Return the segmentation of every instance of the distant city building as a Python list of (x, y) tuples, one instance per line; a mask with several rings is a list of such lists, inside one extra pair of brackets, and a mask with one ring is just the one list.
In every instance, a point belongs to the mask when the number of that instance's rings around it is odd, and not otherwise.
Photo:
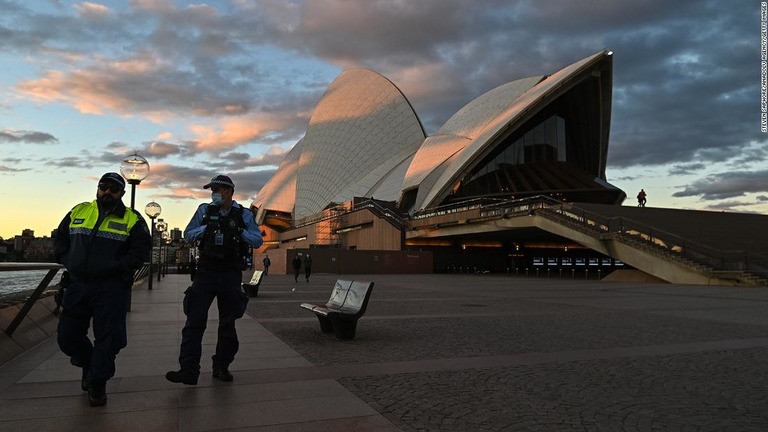
[[(12, 241), (12, 249), (15, 255), (15, 259), (30, 262), (51, 262), (53, 259), (53, 237), (48, 237), (36, 238), (34, 235), (34, 230), (28, 229), (23, 229), (22, 234), (14, 237)], [(4, 254), (8, 254), (10, 248), (6, 246), (0, 253)], [(9, 258), (14, 260), (14, 257)]]
[(34, 238), (34, 231), (30, 229), (24, 229), (21, 235), (14, 236), (14, 250), (18, 252), (23, 253), (26, 249), (31, 243)]
[(170, 232), (171, 237), (170, 237), (173, 242), (178, 242), (182, 240), (182, 231), (178, 228), (173, 228)]
[(30, 262), (53, 262), (53, 239), (49, 237), (44, 237), (40, 238), (33, 238), (22, 253), (25, 261)]

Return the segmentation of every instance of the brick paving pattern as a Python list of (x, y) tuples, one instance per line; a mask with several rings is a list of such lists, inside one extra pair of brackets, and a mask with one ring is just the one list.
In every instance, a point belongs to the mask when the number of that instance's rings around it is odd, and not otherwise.
[[(343, 342), (321, 333), (315, 319), (298, 309), (295, 301), (324, 301), (334, 276), (328, 275), (310, 286), (300, 285), (295, 293), (278, 278), (263, 286), (264, 295), (251, 305), (251, 313), (260, 323), (316, 366), (359, 367), (336, 379), (403, 431), (520, 431), (768, 431), (768, 290), (751, 288), (693, 287), (658, 284), (615, 284), (598, 282), (456, 275), (357, 277), (377, 282), (365, 317), (360, 321), (356, 340)], [(402, 366), (404, 373), (390, 373)]]

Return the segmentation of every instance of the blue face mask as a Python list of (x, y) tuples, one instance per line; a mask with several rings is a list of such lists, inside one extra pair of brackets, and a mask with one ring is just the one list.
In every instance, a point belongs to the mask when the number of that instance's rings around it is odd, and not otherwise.
[(222, 204), (223, 202), (224, 201), (221, 193), (212, 193), (211, 197), (213, 204), (218, 206)]

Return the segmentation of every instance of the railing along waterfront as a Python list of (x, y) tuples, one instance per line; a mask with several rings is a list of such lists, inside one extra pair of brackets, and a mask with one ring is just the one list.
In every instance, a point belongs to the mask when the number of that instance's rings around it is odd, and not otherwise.
[[(42, 295), (45, 290), (59, 271), (64, 268), (61, 264), (53, 263), (21, 263), (11, 262), (9, 263), (0, 263), (0, 271), (46, 270), (48, 271), (36, 288), (28, 298), (23, 306), (6, 329), (5, 333), (11, 337), (32, 308), (34, 304)], [(144, 265), (134, 273), (134, 277), (132, 287), (143, 282), (147, 276), (149, 271), (149, 264), (144, 262)], [(130, 302), (127, 309), (130, 310)]]
[(53, 279), (58, 271), (64, 267), (62, 265), (53, 263), (0, 263), (0, 271), (44, 270), (49, 270), (27, 300), (21, 309), (5, 331), (8, 336), (12, 336), (15, 331), (29, 312), (36, 301), (37, 301)]

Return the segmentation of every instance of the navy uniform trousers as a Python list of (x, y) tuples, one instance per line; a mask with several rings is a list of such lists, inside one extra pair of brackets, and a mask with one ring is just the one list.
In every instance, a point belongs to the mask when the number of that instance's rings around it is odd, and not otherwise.
[(238, 270), (217, 271), (198, 269), (192, 285), (186, 290), (184, 300), (184, 312), (187, 318), (182, 334), (179, 362), (182, 369), (199, 375), (202, 350), (202, 339), (206, 329), (209, 309), (215, 297), (219, 312), (218, 336), (215, 355), (212, 356), (214, 369), (227, 369), (229, 365), (234, 359), (239, 347), (239, 343), (235, 326), (235, 320), (243, 316), (247, 305), (248, 298), (242, 289), (242, 272)]
[[(72, 364), (89, 370), (88, 379), (92, 382), (109, 380), (115, 373), (115, 358), (119, 351), (127, 345), (126, 324), (126, 316), (129, 291), (124, 288), (124, 284), (116, 280), (104, 280), (95, 282), (73, 282), (67, 287), (62, 302), (62, 311), (59, 317), (58, 330), (58, 343), (62, 352), (69, 356)], [(93, 342), (89, 339), (88, 335), (91, 319), (93, 320)]]

